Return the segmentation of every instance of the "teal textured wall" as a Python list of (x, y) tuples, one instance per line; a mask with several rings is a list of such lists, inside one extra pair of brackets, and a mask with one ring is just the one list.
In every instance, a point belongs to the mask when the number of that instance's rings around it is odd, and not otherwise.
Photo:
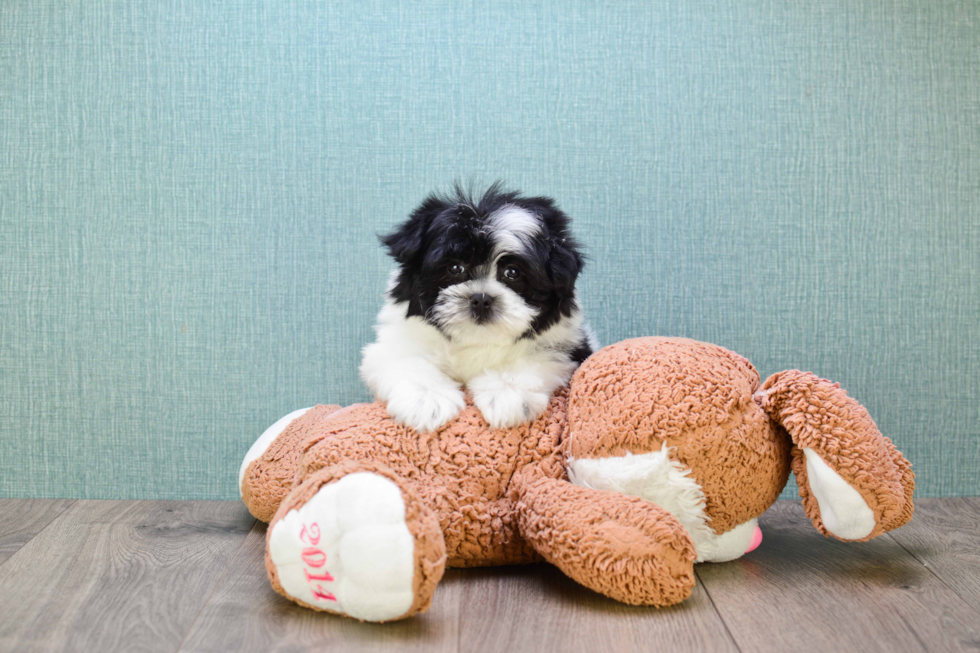
[(795, 366), (837, 380), (861, 401), (916, 466), (920, 495), (980, 494), (980, 3), (870, 0), (651, 2), (315, 2), (42, 1), (0, 3), (0, 497), (235, 498), (237, 465), (253, 438), (283, 413), (316, 402), (353, 402), (367, 398), (356, 374), (359, 348), (368, 341), (388, 267), (374, 240), (431, 190), (457, 177), (487, 182), (499, 177), (529, 192), (553, 195), (572, 217), (592, 259), (580, 285), (585, 307), (604, 342), (645, 334), (680, 335), (720, 343), (752, 359), (763, 375)]

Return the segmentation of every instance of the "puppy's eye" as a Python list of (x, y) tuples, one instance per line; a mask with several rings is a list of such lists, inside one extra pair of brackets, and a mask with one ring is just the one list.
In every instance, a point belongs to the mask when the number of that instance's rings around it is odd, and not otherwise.
[(465, 271), (465, 267), (461, 264), (457, 263), (453, 263), (448, 267), (448, 271), (451, 275), (456, 276), (462, 275)]
[(508, 280), (517, 280), (520, 276), (520, 272), (515, 266), (509, 266), (503, 270), (503, 276)]

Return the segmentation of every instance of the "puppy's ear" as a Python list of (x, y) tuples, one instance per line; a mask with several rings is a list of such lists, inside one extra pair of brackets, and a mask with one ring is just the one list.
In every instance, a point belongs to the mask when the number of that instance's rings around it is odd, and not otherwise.
[(407, 317), (422, 316), (424, 312), (417, 288), (428, 229), (437, 215), (450, 207), (445, 200), (435, 195), (430, 195), (413, 212), (407, 221), (402, 224), (392, 233), (379, 237), (380, 241), (399, 266), (394, 282), (388, 289), (388, 297), (395, 302), (408, 302)]
[(551, 246), (549, 257), (549, 272), (556, 290), (561, 297), (573, 297), (576, 280), (584, 265), (584, 258), (579, 250), (579, 245), (571, 235), (567, 235), (556, 238)]
[(548, 233), (547, 246), (547, 271), (555, 292), (558, 296), (560, 312), (567, 317), (576, 308), (575, 297), (575, 284), (578, 276), (584, 266), (585, 260), (579, 244), (571, 234), (569, 226), (570, 220), (551, 198), (545, 197), (522, 198), (517, 203), (523, 208), (538, 216)]
[(568, 315), (574, 307), (574, 293), (576, 280), (584, 266), (585, 260), (579, 244), (570, 232), (569, 225), (570, 219), (548, 198), (536, 198), (537, 204), (534, 209), (546, 226), (550, 235), (548, 243), (548, 271), (556, 292), (562, 300), (561, 305), (562, 313)]
[(432, 194), (425, 199), (421, 205), (415, 209), (408, 220), (400, 225), (393, 233), (378, 237), (392, 258), (403, 266), (412, 263), (421, 252), (425, 241), (426, 233), (433, 219), (448, 207), (446, 201)]

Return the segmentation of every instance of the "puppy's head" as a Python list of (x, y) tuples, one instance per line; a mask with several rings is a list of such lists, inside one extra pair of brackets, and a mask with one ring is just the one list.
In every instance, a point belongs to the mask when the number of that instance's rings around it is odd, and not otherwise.
[(511, 340), (537, 335), (578, 310), (573, 287), (584, 262), (578, 246), (568, 230), (569, 220), (549, 197), (524, 197), (495, 184), (477, 200), (457, 186), (451, 195), (432, 195), (425, 199), (406, 222), (381, 240), (399, 265), (387, 294), (393, 302), (408, 302), (408, 316), (419, 316), (451, 338), (460, 340), (496, 338)]

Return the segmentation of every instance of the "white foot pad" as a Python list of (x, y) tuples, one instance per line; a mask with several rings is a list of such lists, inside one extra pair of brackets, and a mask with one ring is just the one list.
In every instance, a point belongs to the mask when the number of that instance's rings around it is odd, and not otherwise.
[(312, 605), (367, 621), (391, 620), (406, 613), (414, 602), (414, 540), (406, 525), (404, 503), (398, 485), (383, 476), (359, 471), (323, 487), (301, 508), (292, 510), (274, 526), (269, 542), (269, 551), (283, 589), (291, 596)]

